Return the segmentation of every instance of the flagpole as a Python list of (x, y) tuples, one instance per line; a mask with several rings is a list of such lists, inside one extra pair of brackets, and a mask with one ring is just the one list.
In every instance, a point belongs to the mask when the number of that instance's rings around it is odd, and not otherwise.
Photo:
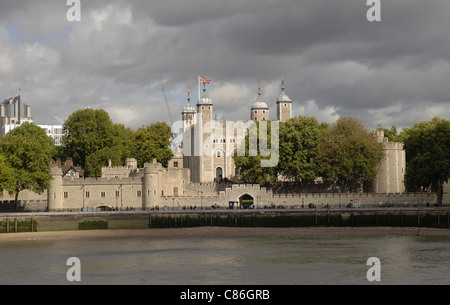
[(200, 92), (200, 76), (198, 76), (198, 103), (200, 103), (200, 97), (201, 99)]

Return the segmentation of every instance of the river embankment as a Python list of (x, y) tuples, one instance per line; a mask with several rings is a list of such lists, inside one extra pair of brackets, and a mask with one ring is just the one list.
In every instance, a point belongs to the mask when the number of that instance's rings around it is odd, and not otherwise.
[(265, 228), (270, 229), (277, 228), (281, 229), (300, 228), (342, 228), (376, 228), (380, 227), (397, 228), (425, 228), (446, 230), (450, 228), (450, 209), (447, 207), (433, 208), (400, 208), (360, 209), (297, 209), (291, 210), (277, 209), (233, 210), (209, 210), (133, 211), (85, 212), (19, 213), (6, 213), (0, 214), (0, 235), (15, 233), (37, 232), (111, 230), (125, 230), (174, 229), (211, 227), (216, 228)]

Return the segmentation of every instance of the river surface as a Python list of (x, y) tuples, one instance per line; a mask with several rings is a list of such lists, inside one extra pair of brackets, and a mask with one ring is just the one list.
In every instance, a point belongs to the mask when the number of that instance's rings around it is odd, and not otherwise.
[(366, 274), (370, 267), (366, 264), (369, 257), (377, 257), (380, 261), (380, 284), (450, 284), (450, 236), (381, 236), (319, 237), (264, 237), (171, 238), (167, 239), (129, 238), (85, 240), (0, 241), (0, 284), (69, 284), (66, 275), (71, 266), (66, 265), (68, 258), (77, 257), (80, 261), (81, 284), (177, 284), (182, 285), (214, 284), (228, 285), (235, 284), (248, 285), (335, 284), (374, 284), (367, 280)]

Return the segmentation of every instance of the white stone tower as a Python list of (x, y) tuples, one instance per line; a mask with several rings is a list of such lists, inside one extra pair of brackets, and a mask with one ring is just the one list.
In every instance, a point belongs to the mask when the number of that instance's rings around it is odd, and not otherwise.
[(282, 88), (281, 86), (282, 91), (276, 103), (277, 105), (277, 120), (281, 122), (284, 122), (292, 118), (292, 101), (285, 93), (285, 78), (283, 74), (282, 79)]
[(251, 120), (258, 121), (268, 121), (269, 119), (269, 109), (268, 105), (264, 102), (262, 101), (261, 96), (261, 87), (259, 82), (258, 97), (257, 101), (252, 104), (251, 110), (251, 114), (250, 116)]
[(185, 130), (189, 128), (191, 126), (195, 124), (196, 116), (196, 111), (195, 109), (190, 103), (191, 98), (190, 97), (191, 90), (189, 87), (188, 92), (188, 99), (187, 97), (188, 102), (186, 106), (184, 107), (182, 112), (183, 126), (183, 130)]

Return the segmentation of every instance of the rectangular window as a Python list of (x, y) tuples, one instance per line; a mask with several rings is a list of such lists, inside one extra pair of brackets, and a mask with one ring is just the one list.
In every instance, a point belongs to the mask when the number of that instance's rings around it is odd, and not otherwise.
[(64, 198), (68, 198), (68, 192), (64, 192)]
[(104, 198), (106, 197), (106, 193), (105, 192), (101, 192), (101, 197)]
[(137, 193), (137, 197), (142, 197), (142, 191), (138, 190)]
[(176, 161), (174, 161), (174, 168), (178, 168), (178, 162)]
[(85, 197), (88, 198), (90, 197), (90, 192), (88, 191), (86, 191), (86, 193)]
[(118, 198), (120, 197), (120, 191), (115, 191), (115, 197)]

